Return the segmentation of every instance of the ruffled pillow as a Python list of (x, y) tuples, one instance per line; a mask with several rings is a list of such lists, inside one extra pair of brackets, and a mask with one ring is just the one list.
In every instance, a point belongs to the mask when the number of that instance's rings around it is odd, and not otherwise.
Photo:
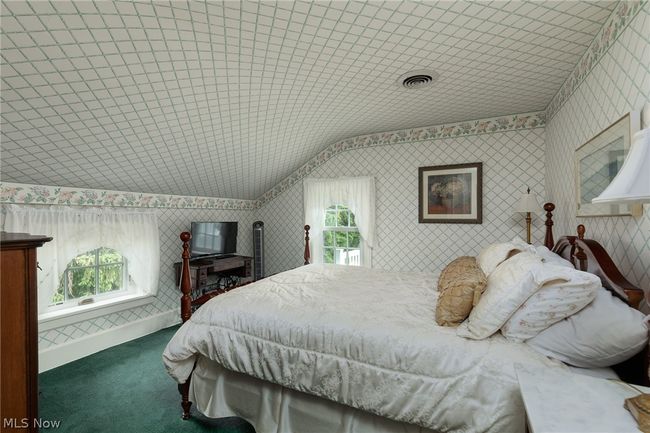
[(436, 307), (436, 322), (442, 326), (457, 326), (468, 317), (473, 306), (477, 304), (487, 284), (487, 280), (474, 257), (464, 256), (456, 259), (447, 265), (439, 277), (438, 286), (439, 295)]

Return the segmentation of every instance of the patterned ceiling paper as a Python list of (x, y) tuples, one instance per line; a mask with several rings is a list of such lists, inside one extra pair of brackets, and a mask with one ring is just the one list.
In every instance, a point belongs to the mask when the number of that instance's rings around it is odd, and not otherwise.
[[(2, 5), (1, 102), (2, 178), (4, 182), (163, 194), (254, 199), (261, 196), (333, 142), (369, 133), (544, 110), (617, 5), (616, 1), (393, 2), (260, 2), (4, 1)], [(432, 68), (441, 78), (431, 87), (415, 91), (399, 86), (396, 79), (407, 71)]]
[(354, 137), (335, 143), (319, 153), (309, 161), (258, 199), (261, 205), (273, 199), (311, 173), (318, 167), (326, 162), (339, 153), (347, 151), (377, 146), (393, 145), (404, 143), (416, 143), (421, 141), (453, 138), (513, 130), (537, 128), (545, 126), (545, 112), (506, 116), (490, 119), (485, 119), (406, 130), (393, 131)]
[(458, 137), (514, 130), (543, 127), (545, 123), (545, 112), (528, 113), (485, 119), (365, 135), (342, 140), (329, 146), (273, 188), (265, 193), (259, 200), (245, 200), (139, 193), (119, 191), (111, 191), (9, 183), (0, 183), (0, 203), (52, 204), (105, 206), (148, 207), (208, 208), (221, 209), (254, 209), (271, 200), (309, 174), (316, 168), (341, 152), (362, 148)]

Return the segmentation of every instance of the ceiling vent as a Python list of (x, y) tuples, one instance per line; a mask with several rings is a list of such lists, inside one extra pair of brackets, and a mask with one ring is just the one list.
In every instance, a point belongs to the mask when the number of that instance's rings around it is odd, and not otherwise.
[(409, 72), (399, 77), (398, 82), (400, 85), (408, 89), (419, 89), (430, 86), (437, 80), (438, 74), (432, 71), (424, 70), (418, 70)]

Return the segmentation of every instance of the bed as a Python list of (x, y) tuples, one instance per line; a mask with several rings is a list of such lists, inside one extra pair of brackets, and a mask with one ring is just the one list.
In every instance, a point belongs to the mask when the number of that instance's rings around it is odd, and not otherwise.
[[(241, 287), (192, 299), (188, 272), (181, 272), (181, 313), (184, 324), (167, 346), (163, 358), (170, 375), (179, 383), (184, 419), (189, 418), (191, 401), (207, 417), (240, 416), (253, 424), (258, 432), (432, 432), (436, 431), (519, 432), (525, 429), (525, 418), (516, 375), (516, 364), (534, 368), (568, 368), (561, 362), (545, 357), (525, 344), (513, 344), (498, 333), (485, 340), (468, 340), (457, 336), (454, 328), (439, 327), (431, 320), (438, 296), (432, 274), (402, 273), (338, 266), (309, 264)], [(546, 245), (558, 255), (572, 261), (575, 267), (600, 276), (603, 285), (631, 306), (638, 307), (644, 293), (624, 278), (599, 243), (585, 238), (583, 225), (576, 236), (563, 236), (555, 245), (552, 230), (552, 204), (547, 204)], [(647, 351), (614, 368), (624, 380), (647, 384)], [(189, 269), (188, 233), (182, 234), (185, 269)], [(305, 263), (309, 262), (309, 238), (306, 226)]]

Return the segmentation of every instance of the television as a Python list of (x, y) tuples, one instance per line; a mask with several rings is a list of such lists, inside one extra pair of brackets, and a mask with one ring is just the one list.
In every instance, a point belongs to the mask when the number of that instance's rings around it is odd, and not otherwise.
[(191, 234), (190, 251), (192, 257), (213, 256), (232, 254), (236, 252), (237, 237), (238, 231), (238, 222), (191, 222)]

